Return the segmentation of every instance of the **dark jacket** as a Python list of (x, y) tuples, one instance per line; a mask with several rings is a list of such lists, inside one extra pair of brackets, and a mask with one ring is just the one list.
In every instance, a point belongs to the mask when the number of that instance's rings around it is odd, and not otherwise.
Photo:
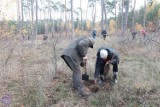
[(138, 33), (135, 31), (133, 31), (132, 34), (134, 36)]
[(83, 57), (85, 57), (87, 53), (89, 47), (93, 46), (93, 43), (89, 40), (90, 39), (86, 37), (83, 37), (79, 38), (72, 42), (68, 47), (63, 50), (61, 58), (62, 56), (63, 58), (63, 55), (70, 57), (70, 58), (74, 64), (74, 66), (79, 66), (83, 61)]
[(92, 35), (96, 36), (96, 30), (93, 30)]
[[(102, 47), (98, 49), (97, 56), (96, 66), (101, 66), (100, 62), (101, 64), (102, 62), (102, 66), (104, 64), (105, 65), (107, 61), (111, 60), (112, 64), (116, 63), (114, 61), (116, 60), (114, 59), (119, 60), (119, 56), (117, 52), (113, 49), (108, 47)], [(104, 60), (101, 58), (100, 57), (100, 52), (103, 48), (104, 49), (108, 52), (108, 56), (106, 60)]]
[(103, 29), (101, 33), (101, 35), (107, 35), (107, 31)]
[[(101, 47), (100, 49), (99, 47), (97, 54), (96, 67), (104, 67), (107, 61), (111, 60), (111, 64), (119, 63), (119, 56), (117, 52), (113, 49), (108, 47)], [(104, 60), (101, 58), (100, 57), (100, 52), (103, 48), (104, 49), (108, 52), (108, 56), (106, 60)]]

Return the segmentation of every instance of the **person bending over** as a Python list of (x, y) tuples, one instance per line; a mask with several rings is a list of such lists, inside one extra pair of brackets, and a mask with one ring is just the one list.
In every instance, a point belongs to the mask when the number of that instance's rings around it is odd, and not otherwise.
[(104, 72), (105, 68), (104, 70), (106, 64), (110, 64), (113, 65), (113, 79), (112, 83), (115, 84), (119, 81), (117, 79), (118, 73), (118, 69), (119, 59), (119, 55), (114, 49), (106, 47), (102, 47), (98, 49), (96, 62), (95, 67), (94, 79), (95, 83), (99, 82), (97, 81), (100, 80), (99, 83), (99, 84), (103, 84), (104, 80)]

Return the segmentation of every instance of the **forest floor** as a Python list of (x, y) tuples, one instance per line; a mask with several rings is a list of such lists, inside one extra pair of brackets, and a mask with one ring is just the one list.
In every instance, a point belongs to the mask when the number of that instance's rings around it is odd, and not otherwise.
[[(8, 60), (7, 64), (3, 67), (0, 80), (0, 107), (4, 107), (8, 106), (13, 107), (147, 107), (160, 107), (160, 51), (159, 44), (150, 41), (149, 43), (139, 42), (139, 40), (135, 41), (127, 40), (124, 42), (119, 42), (121, 37), (115, 36), (108, 36), (105, 41), (101, 38), (96, 38), (96, 42), (93, 50), (89, 48), (88, 55), (87, 70), (90, 77), (90, 81), (83, 81), (84, 85), (90, 89), (91, 93), (90, 97), (77, 97), (77, 90), (72, 90), (71, 85), (71, 78), (72, 72), (66, 65), (60, 57), (61, 52), (69, 43), (71, 39), (62, 39), (58, 41), (48, 41), (44, 42), (40, 41), (36, 43), (36, 45), (29, 42), (17, 43), (17, 44)], [(110, 84), (112, 75), (112, 65), (109, 74), (109, 75), (105, 82), (105, 85), (102, 86), (93, 84), (93, 76), (95, 67), (96, 53), (98, 48), (104, 45), (114, 48), (118, 52), (120, 56), (119, 73), (118, 78), (118, 82), (115, 86)], [(1, 51), (1, 56), (6, 56), (10, 54), (3, 55)], [(85, 69), (82, 68), (82, 74)], [(6, 50), (3, 52), (7, 52)]]

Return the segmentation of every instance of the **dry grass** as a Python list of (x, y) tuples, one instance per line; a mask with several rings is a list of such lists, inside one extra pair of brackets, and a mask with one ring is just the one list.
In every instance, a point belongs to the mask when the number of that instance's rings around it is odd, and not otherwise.
[[(93, 107), (124, 107), (151, 106), (156, 107), (160, 106), (160, 69), (160, 53), (157, 44), (153, 43), (149, 43), (148, 45), (144, 45), (144, 43), (137, 42), (133, 42), (128, 40), (125, 43), (121, 44), (118, 36), (108, 36), (105, 41), (101, 38), (97, 38), (95, 45), (93, 50), (89, 48), (88, 55), (89, 59), (88, 61), (87, 70), (89, 73), (91, 79), (93, 79), (94, 68), (96, 59), (96, 52), (99, 47), (104, 45), (115, 48), (119, 52), (120, 56), (119, 75), (118, 79), (118, 83), (114, 86), (110, 85), (109, 82), (110, 80), (106, 82), (105, 86), (101, 87), (99, 85), (95, 86), (92, 84), (88, 85), (92, 92), (91, 96), (87, 98), (81, 98), (77, 96), (77, 91), (71, 89), (71, 71), (62, 60), (60, 57), (61, 51), (64, 48), (69, 44), (70, 40), (69, 38), (61, 39), (58, 41), (37, 42), (37, 44), (32, 44), (26, 41), (18, 43), (14, 42), (11, 44), (16, 44), (14, 50), (6, 64), (1, 71), (0, 84), (0, 98), (7, 93), (12, 95), (12, 104), (9, 106), (15, 107), (19, 106), (32, 107)], [(1, 62), (7, 59), (8, 54), (12, 48), (11, 45), (7, 45), (5, 50), (1, 49)], [(54, 58), (53, 51), (55, 42), (57, 47), (55, 52), (57, 56), (57, 71), (55, 71), (55, 67), (53, 63)], [(112, 65), (109, 75), (112, 76)], [(4, 106), (4, 104), (0, 102), (0, 106)], [(96, 89), (92, 88), (96, 87)], [(3, 65), (3, 63), (0, 64)]]

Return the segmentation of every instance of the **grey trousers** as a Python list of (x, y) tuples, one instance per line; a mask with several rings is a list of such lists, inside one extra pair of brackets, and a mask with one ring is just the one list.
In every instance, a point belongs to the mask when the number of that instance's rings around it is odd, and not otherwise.
[(62, 57), (63, 59), (71, 70), (73, 71), (72, 78), (72, 87), (77, 89), (80, 90), (83, 88), (82, 79), (81, 81), (82, 76), (79, 64), (78, 66), (73, 63), (70, 57), (63, 55)]

